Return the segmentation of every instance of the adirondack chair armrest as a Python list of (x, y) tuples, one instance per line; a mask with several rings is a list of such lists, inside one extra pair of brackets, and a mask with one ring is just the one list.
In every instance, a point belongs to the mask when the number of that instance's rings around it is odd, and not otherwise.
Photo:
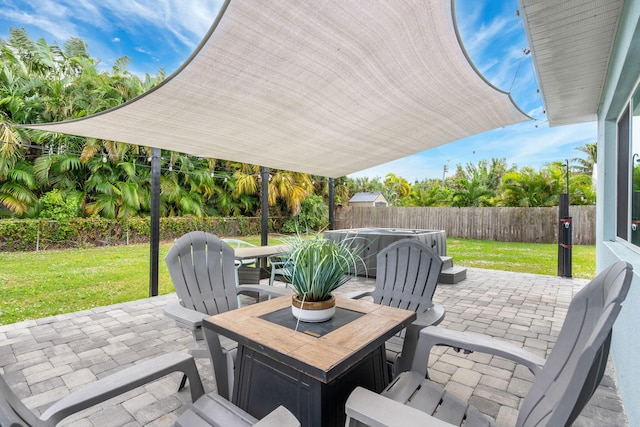
[(56, 402), (43, 413), (41, 419), (50, 420), (56, 424), (61, 420), (73, 414), (131, 390), (163, 377), (174, 372), (181, 372), (188, 377), (192, 401), (194, 402), (205, 393), (193, 357), (187, 353), (171, 352), (129, 367), (82, 387)]
[(280, 406), (267, 415), (260, 421), (215, 392), (207, 394), (199, 399), (188, 409), (179, 416), (175, 423), (176, 427), (192, 427), (235, 426), (247, 426), (251, 425), (261, 427), (300, 427), (298, 420), (284, 407)]
[(258, 427), (300, 427), (301, 425), (295, 416), (288, 410), (284, 406), (280, 406), (274, 410), (253, 426)]
[(444, 319), (445, 315), (445, 310), (443, 306), (438, 304), (434, 304), (430, 309), (423, 312), (417, 314), (417, 319), (406, 329), (413, 328), (417, 328), (421, 330), (426, 327), (431, 326), (436, 326)]
[(364, 297), (371, 296), (373, 295), (373, 291), (351, 291), (353, 292), (348, 292), (340, 294), (340, 297), (351, 299), (360, 299)]
[(182, 326), (193, 330), (202, 326), (202, 320), (210, 315), (200, 312), (186, 308), (181, 305), (179, 301), (169, 301), (164, 308), (164, 314), (178, 322)]
[(429, 353), (434, 345), (443, 345), (451, 347), (457, 350), (463, 350), (467, 353), (477, 351), (505, 358), (525, 366), (536, 376), (541, 371), (546, 361), (544, 358), (511, 343), (491, 337), (470, 332), (464, 332), (434, 326), (424, 328), (421, 331), (411, 369), (416, 371), (425, 373), (428, 362)]
[(420, 331), (426, 327), (438, 325), (444, 319), (445, 313), (444, 307), (438, 304), (434, 304), (430, 309), (418, 314), (417, 319), (406, 327), (402, 350), (393, 368), (393, 375), (395, 378), (399, 373), (410, 370), (416, 353), (416, 348), (420, 335)]
[(289, 288), (264, 285), (254, 284), (256, 285), (248, 284), (245, 284), (237, 286), (237, 294), (248, 292), (253, 292), (277, 297), (289, 295), (293, 294)]
[(345, 411), (348, 419), (346, 425), (354, 425), (356, 424), (349, 421), (358, 421), (366, 425), (374, 427), (452, 427), (452, 424), (439, 420), (419, 410), (403, 404), (361, 387), (357, 387), (350, 395), (345, 405)]

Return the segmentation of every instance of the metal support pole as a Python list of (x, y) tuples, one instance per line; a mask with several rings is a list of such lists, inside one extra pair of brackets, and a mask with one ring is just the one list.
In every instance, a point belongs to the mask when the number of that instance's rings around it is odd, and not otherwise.
[(334, 203), (335, 195), (335, 182), (334, 178), (329, 178), (329, 230), (334, 230), (335, 202)]
[[(268, 227), (269, 205), (268, 201), (269, 193), (268, 195), (269, 177), (269, 169), (263, 166), (261, 169), (261, 237), (261, 246), (268, 246)], [(263, 257), (259, 258), (258, 266), (261, 272), (267, 270), (267, 259)]]
[(160, 227), (160, 174), (161, 150), (158, 148), (152, 148), (151, 167), (151, 188), (150, 211), (150, 270), (149, 297), (158, 296), (158, 279), (159, 257)]
[(268, 197), (269, 169), (263, 166), (261, 169), (261, 193), (262, 197), (261, 204), (261, 245), (264, 246), (268, 245), (268, 218), (269, 210)]

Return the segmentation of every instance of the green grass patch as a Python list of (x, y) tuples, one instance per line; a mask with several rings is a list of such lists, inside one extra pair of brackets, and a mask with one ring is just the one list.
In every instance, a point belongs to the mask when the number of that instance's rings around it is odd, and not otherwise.
[[(72, 250), (60, 250), (41, 252), (17, 252), (0, 254), (2, 269), (0, 273), (0, 324), (7, 324), (22, 320), (44, 317), (143, 298), (149, 296), (150, 250), (148, 245), (122, 246)], [(165, 263), (161, 261), (159, 271), (159, 294), (174, 292)], [(162, 244), (160, 250), (160, 259), (163, 260), (171, 244)]]
[[(23, 320), (40, 318), (149, 297), (150, 254), (148, 245), (123, 246), (57, 251), (0, 253), (0, 324), (8, 324)], [(448, 254), (453, 257), (455, 265), (549, 275), (557, 275), (557, 245), (497, 242), (456, 239), (448, 239)], [(595, 246), (574, 246), (573, 251), (573, 277), (591, 279), (595, 271)], [(165, 243), (160, 245), (159, 294), (173, 293), (173, 286), (163, 259), (173, 243)], [(250, 236), (242, 239), (256, 245), (260, 244), (260, 236)], [(280, 242), (279, 237), (270, 237), (269, 243), (276, 244)]]
[[(453, 257), (454, 265), (490, 269), (556, 276), (558, 271), (558, 244), (552, 244), (512, 243), (448, 238), (447, 243), (447, 255)], [(595, 246), (581, 246), (572, 247), (572, 276), (576, 278), (591, 279), (595, 276)]]

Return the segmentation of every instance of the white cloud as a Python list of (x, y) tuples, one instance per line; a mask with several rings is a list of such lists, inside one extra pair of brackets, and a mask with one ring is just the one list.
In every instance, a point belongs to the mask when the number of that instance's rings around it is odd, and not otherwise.
[[(124, 55), (131, 56), (130, 70), (155, 73), (158, 62), (171, 73), (186, 59), (201, 41), (213, 22), (221, 4), (221, 0), (103, 0), (99, 2), (92, 0), (39, 0), (35, 2), (28, 0), (0, 0), (0, 22), (4, 28), (0, 28), (0, 37), (6, 37), (8, 26), (25, 27), (33, 38), (45, 37), (50, 44), (62, 44), (71, 37), (80, 37), (88, 43), (90, 54), (100, 60), (100, 68), (109, 68), (116, 59)], [(145, 59), (136, 56), (136, 52), (149, 57)]]
[[(23, 10), (0, 8), (0, 16), (10, 22), (12, 27), (18, 28), (31, 26), (40, 29), (43, 33), (51, 35), (56, 40), (62, 42), (69, 38), (77, 35), (76, 26), (71, 22), (63, 19), (59, 19), (55, 16), (51, 16), (36, 14), (29, 10)], [(2, 30), (8, 30), (4, 28)]]
[(509, 21), (504, 18), (497, 18), (487, 24), (483, 24), (476, 28), (467, 39), (468, 40), (465, 44), (465, 48), (472, 57), (480, 56), (486, 49), (494, 43), (498, 35), (504, 34), (506, 32), (505, 28), (509, 25)]
[(118, 21), (132, 24), (131, 31), (144, 31), (145, 26), (155, 28), (153, 34), (156, 39), (162, 39), (173, 44), (177, 41), (183, 47), (195, 48), (211, 25), (214, 17), (221, 4), (219, 0), (213, 2), (209, 0), (185, 0), (181, 1), (173, 0), (104, 0), (101, 4), (103, 9), (107, 9)]
[(412, 182), (416, 180), (421, 181), (427, 178), (442, 178), (443, 166), (448, 163), (448, 176), (453, 174), (457, 165), (476, 164), (481, 160), (489, 160), (494, 157), (505, 158), (508, 164), (520, 167), (529, 166), (538, 169), (548, 163), (582, 156), (575, 148), (595, 141), (597, 136), (596, 123), (590, 123), (550, 128), (545, 124), (531, 121), (487, 132), (437, 147), (402, 159), (387, 163), (349, 175), (351, 177), (383, 177), (388, 173), (394, 173)]

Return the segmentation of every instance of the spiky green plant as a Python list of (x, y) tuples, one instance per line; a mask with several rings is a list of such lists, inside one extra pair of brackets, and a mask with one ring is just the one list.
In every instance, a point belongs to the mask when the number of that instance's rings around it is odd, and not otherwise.
[(301, 300), (312, 302), (328, 300), (331, 296), (331, 292), (348, 282), (354, 275), (366, 268), (360, 254), (363, 248), (354, 244), (353, 239), (346, 239), (339, 241), (327, 240), (317, 235), (308, 238), (298, 235), (291, 238), (286, 242), (290, 249), (285, 276), (290, 286)]

